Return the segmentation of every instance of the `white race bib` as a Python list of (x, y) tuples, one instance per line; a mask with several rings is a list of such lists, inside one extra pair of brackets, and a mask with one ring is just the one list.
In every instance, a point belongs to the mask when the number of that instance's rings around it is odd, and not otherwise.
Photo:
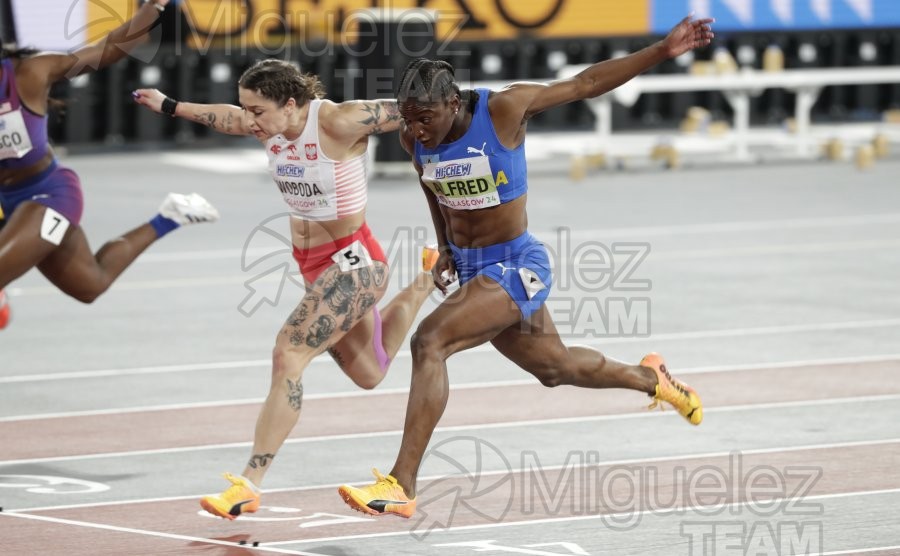
[(426, 163), (423, 167), (422, 181), (435, 195), (440, 204), (456, 210), (475, 210), (500, 205), (500, 200), (496, 182), (491, 173), (489, 158), (482, 156), (434, 163)]
[(67, 230), (68, 230), (70, 223), (64, 216), (47, 206), (41, 226), (41, 238), (57, 246), (61, 243)]
[(372, 265), (372, 260), (370, 255), (365, 246), (358, 239), (345, 248), (335, 253), (332, 257), (333, 261), (338, 264), (342, 272), (354, 270)]
[(0, 115), (0, 159), (21, 158), (33, 149), (33, 146), (22, 113), (20, 109)]
[(277, 185), (282, 194), (284, 201), (295, 211), (301, 214), (318, 209), (329, 208), (330, 193), (324, 190), (319, 177), (319, 168), (315, 166), (288, 164), (277, 164), (275, 167), (274, 178)]
[(519, 275), (529, 300), (533, 299), (535, 295), (536, 295), (547, 287), (536, 273), (529, 269), (523, 267), (519, 269)]

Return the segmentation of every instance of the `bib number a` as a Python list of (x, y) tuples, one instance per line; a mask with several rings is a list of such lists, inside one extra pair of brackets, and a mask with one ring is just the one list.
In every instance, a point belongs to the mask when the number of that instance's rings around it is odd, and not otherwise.
[(338, 264), (341, 271), (346, 272), (373, 265), (372, 260), (368, 251), (361, 241), (357, 240), (345, 248), (339, 251), (332, 256), (332, 260)]
[(53, 244), (58, 246), (62, 241), (66, 232), (70, 226), (70, 222), (62, 215), (51, 208), (46, 207), (44, 216), (41, 227), (41, 238)]

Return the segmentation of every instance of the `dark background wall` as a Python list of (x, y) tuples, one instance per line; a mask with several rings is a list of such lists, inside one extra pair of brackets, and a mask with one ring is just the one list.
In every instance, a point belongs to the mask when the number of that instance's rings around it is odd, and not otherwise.
[[(305, 70), (320, 75), (332, 100), (339, 101), (351, 98), (389, 96), (391, 79), (385, 77), (385, 69), (397, 74), (408, 59), (402, 56), (380, 56), (368, 60), (336, 47), (317, 49), (293, 47), (274, 52), (210, 50), (204, 53), (163, 44), (148, 64), (132, 57), (86, 79), (58, 85), (53, 93), (68, 104), (65, 112), (53, 120), (51, 133), (56, 142), (71, 145), (172, 141), (179, 143), (219, 143), (230, 139), (211, 133), (201, 126), (144, 112), (131, 102), (130, 91), (143, 86), (154, 86), (177, 98), (199, 102), (237, 102), (236, 83), (238, 76), (257, 59), (272, 57), (294, 60)], [(479, 41), (455, 43), (446, 59), (457, 67), (458, 75), (475, 81), (553, 78), (556, 72), (550, 63), (584, 64), (606, 59), (618, 51), (633, 51), (650, 44), (659, 37), (524, 39), (513, 41)], [(716, 48), (725, 48), (749, 66), (760, 67), (766, 48), (776, 43), (783, 49), (786, 68), (900, 65), (900, 29), (731, 34), (716, 40), (714, 46), (698, 53), (697, 60), (710, 59)], [(715, 117), (730, 118), (730, 109), (719, 92), (645, 95), (630, 110), (616, 105), (613, 122), (616, 129), (662, 128), (675, 127), (690, 106), (700, 105), (710, 109)], [(814, 121), (868, 121), (878, 119), (884, 110), (900, 107), (900, 84), (827, 87), (813, 110)], [(594, 115), (580, 103), (547, 112), (534, 120), (531, 130), (592, 129)], [(773, 89), (754, 99), (752, 111), (755, 125), (778, 124), (793, 111), (794, 95)], [(654, 68), (650, 73), (675, 73), (689, 71), (673, 60)], [(376, 77), (368, 78), (367, 70), (379, 71)], [(158, 73), (159, 80), (146, 80)], [(814, 49), (815, 57), (810, 59), (810, 48)]]

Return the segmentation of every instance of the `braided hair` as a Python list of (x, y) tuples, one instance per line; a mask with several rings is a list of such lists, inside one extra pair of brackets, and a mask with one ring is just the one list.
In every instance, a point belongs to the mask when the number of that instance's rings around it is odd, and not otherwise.
[(40, 51), (34, 48), (27, 47), (25, 48), (19, 48), (14, 45), (3, 45), (0, 49), (0, 59), (4, 59), (8, 58), (19, 59), (25, 58), (39, 53)]
[(298, 105), (302, 106), (314, 99), (319, 99), (325, 97), (325, 89), (318, 77), (312, 74), (303, 73), (295, 66), (287, 62), (274, 59), (268, 59), (256, 63), (244, 72), (239, 81), (239, 87), (256, 92), (266, 99), (276, 102), (280, 106), (284, 106), (290, 98), (294, 98)]
[(452, 65), (442, 60), (432, 60), (420, 58), (410, 62), (406, 67), (401, 77), (397, 90), (397, 99), (400, 104), (411, 101), (423, 104), (430, 104), (449, 101), (454, 94), (458, 94), (462, 100), (463, 104), (467, 104), (471, 112), (478, 99), (478, 94), (470, 89), (461, 91), (455, 80), (455, 71)]

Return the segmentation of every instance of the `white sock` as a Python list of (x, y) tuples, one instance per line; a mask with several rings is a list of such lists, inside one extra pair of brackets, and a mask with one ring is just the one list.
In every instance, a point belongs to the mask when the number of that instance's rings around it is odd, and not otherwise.
[(260, 494), (261, 492), (260, 488), (257, 486), (250, 480), (242, 475), (239, 477), (244, 480), (249, 487), (257, 494)]

